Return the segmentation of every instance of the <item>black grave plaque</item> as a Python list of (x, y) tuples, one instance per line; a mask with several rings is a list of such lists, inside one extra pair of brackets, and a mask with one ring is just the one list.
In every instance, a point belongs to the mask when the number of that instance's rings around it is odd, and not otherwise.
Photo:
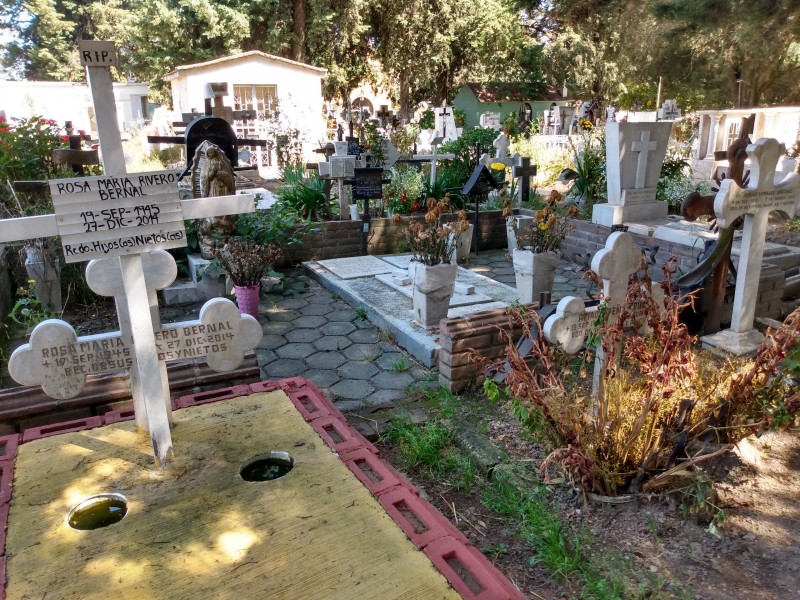
[(355, 168), (352, 192), (352, 196), (354, 200), (361, 200), (378, 199), (382, 198), (383, 170), (382, 166), (373, 168)]
[(352, 156), (359, 158), (361, 154), (362, 150), (357, 137), (347, 137), (346, 140), (348, 144), (347, 149), (347, 155)]

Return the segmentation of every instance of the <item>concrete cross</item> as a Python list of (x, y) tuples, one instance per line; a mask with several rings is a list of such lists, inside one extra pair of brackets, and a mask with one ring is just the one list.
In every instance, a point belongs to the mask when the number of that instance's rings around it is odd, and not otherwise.
[(657, 141), (650, 141), (650, 130), (641, 131), (640, 141), (635, 141), (631, 142), (631, 151), (638, 152), (637, 167), (635, 184), (635, 188), (640, 189), (645, 187), (645, 181), (647, 168), (648, 156), (649, 152), (655, 151), (657, 147)]
[(715, 198), (714, 209), (719, 227), (726, 227), (744, 214), (744, 224), (739, 266), (738, 265), (731, 331), (741, 334), (752, 330), (769, 213), (774, 210), (782, 210), (791, 217), (800, 198), (800, 180), (797, 173), (792, 173), (776, 185), (774, 179), (778, 161), (785, 153), (785, 147), (773, 138), (763, 138), (747, 147), (747, 154), (751, 162), (750, 182), (747, 188), (741, 188), (731, 179), (724, 180)]
[(131, 341), (131, 378), (138, 425), (149, 432), (157, 465), (163, 465), (173, 456), (166, 371), (159, 362), (155, 337), (153, 289), (149, 289), (142, 257), (152, 250), (184, 246), (185, 237), (183, 220), (254, 211), (254, 198), (251, 194), (178, 201), (176, 174), (171, 172), (127, 174), (118, 123), (112, 83), (109, 67), (117, 63), (112, 41), (81, 41), (79, 45), (82, 64), (87, 67), (87, 76), (92, 94), (106, 176), (52, 181), (51, 185), (55, 214), (0, 221), (0, 243), (44, 237), (61, 236), (66, 262), (77, 262), (97, 258), (113, 260), (122, 288), (118, 303), (125, 306), (120, 312), (121, 335)]

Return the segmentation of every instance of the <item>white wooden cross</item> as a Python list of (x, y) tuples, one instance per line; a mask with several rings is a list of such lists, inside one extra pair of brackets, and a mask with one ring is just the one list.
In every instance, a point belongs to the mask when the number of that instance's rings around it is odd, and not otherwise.
[(747, 188), (741, 188), (731, 179), (724, 180), (715, 198), (714, 206), (718, 226), (725, 227), (744, 214), (744, 224), (740, 258), (737, 274), (731, 331), (741, 334), (752, 331), (769, 213), (774, 210), (782, 210), (790, 216), (794, 215), (795, 206), (800, 198), (800, 180), (797, 173), (790, 174), (776, 185), (774, 179), (778, 161), (785, 153), (785, 147), (773, 138), (763, 138), (746, 148), (751, 162), (750, 180)]
[[(184, 220), (254, 211), (254, 198), (251, 194), (178, 201), (176, 173), (166, 172), (127, 174), (118, 123), (109, 67), (117, 63), (112, 42), (82, 41), (79, 46), (82, 63), (86, 68), (94, 104), (106, 176), (51, 181), (55, 214), (0, 221), (0, 242), (11, 242), (43, 237), (61, 236), (66, 262), (79, 262), (91, 259), (110, 261), (99, 270), (116, 271), (111, 277), (110, 288), (120, 310), (121, 339), (130, 341), (129, 354), (132, 388), (138, 427), (149, 432), (157, 466), (164, 465), (173, 455), (170, 427), (170, 409), (166, 370), (159, 357), (153, 313), (157, 313), (155, 288), (163, 277), (149, 278), (143, 267), (143, 256), (154, 250), (185, 246)], [(18, 367), (27, 359), (11, 357), (15, 364), (8, 367), (24, 377), (36, 371), (36, 366)], [(59, 330), (48, 326), (41, 335), (67, 339), (51, 332)], [(45, 368), (46, 355), (34, 354)], [(27, 356), (23, 350), (18, 356)]]
[[(607, 311), (606, 325), (614, 326), (621, 312), (627, 293), (630, 276), (641, 268), (642, 252), (634, 247), (631, 234), (624, 232), (615, 232), (610, 235), (604, 248), (597, 252), (592, 261), (591, 267), (603, 281), (603, 304)], [(597, 317), (598, 306), (586, 307), (583, 299), (568, 295), (560, 301), (554, 314), (545, 321), (543, 330), (546, 338), (550, 343), (560, 343), (566, 353), (574, 353), (580, 350)], [(602, 382), (608, 359), (601, 345), (596, 349), (593, 394), (598, 398), (603, 394)], [(626, 327), (634, 327), (634, 322), (638, 323), (640, 333), (646, 333), (649, 328), (645, 317), (648, 306), (644, 304), (630, 307), (631, 322), (626, 323)], [(664, 307), (664, 296), (660, 284), (652, 283), (651, 296), (657, 308), (663, 313)]]
[(647, 168), (648, 156), (649, 152), (654, 152), (657, 148), (657, 141), (650, 141), (650, 130), (641, 131), (640, 141), (635, 141), (631, 142), (631, 151), (638, 152), (637, 167), (635, 184), (635, 188), (640, 189), (645, 188), (645, 183)]
[(455, 154), (438, 154), (438, 146), (443, 142), (444, 138), (440, 136), (435, 136), (430, 143), (432, 154), (422, 154), (412, 155), (414, 160), (431, 160), (430, 181), (430, 187), (433, 188), (435, 182), (437, 167), (437, 160), (455, 159)]

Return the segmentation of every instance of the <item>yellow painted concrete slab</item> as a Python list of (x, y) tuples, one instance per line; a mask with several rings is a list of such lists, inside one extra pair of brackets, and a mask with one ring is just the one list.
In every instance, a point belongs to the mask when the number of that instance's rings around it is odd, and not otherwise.
[[(426, 600), (460, 598), (422, 552), (418, 551), (377, 502), (304, 421), (284, 393), (277, 391), (176, 411), (173, 438), (177, 460), (162, 474), (155, 472), (148, 438), (136, 433), (133, 421), (34, 441), (22, 445), (17, 455), (7, 540), (7, 599), (132, 599), (248, 600), (262, 598), (293, 600), (395, 598)], [(65, 524), (68, 510), (88, 495), (117, 491), (128, 498), (128, 514), (120, 523), (93, 531), (77, 531)], [(278, 480), (260, 483), (244, 482), (239, 475), (240, 466), (251, 457), (273, 450), (288, 451), (296, 461), (293, 471)]]

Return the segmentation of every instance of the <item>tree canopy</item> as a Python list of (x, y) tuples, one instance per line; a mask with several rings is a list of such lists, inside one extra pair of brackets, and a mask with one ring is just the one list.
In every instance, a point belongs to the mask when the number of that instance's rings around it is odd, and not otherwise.
[(664, 82), (663, 98), (674, 97), (687, 108), (800, 102), (800, 44), (800, 3), (769, 0), (648, 0), (644, 3), (625, 0), (487, 0), (478, 4), (461, 0), (197, 0), (5, 0), (0, 6), (0, 66), (15, 79), (78, 81), (84, 77), (75, 53), (79, 39), (111, 39), (120, 50), (116, 77), (150, 82), (155, 100), (169, 100), (163, 77), (178, 65), (207, 60), (235, 52), (257, 50), (325, 67), (329, 72), (323, 87), (327, 97), (347, 98), (360, 83), (381, 77), (405, 115), (422, 99), (438, 105), (452, 98), (462, 82), (518, 81), (535, 93), (549, 85), (623, 107), (654, 100), (659, 78)]

